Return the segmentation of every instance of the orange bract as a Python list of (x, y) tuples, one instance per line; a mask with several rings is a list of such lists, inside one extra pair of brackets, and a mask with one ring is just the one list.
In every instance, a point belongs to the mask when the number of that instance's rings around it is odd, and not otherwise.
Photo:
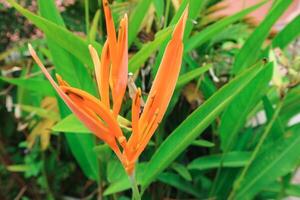
[[(128, 19), (126, 14), (121, 21), (117, 37), (109, 5), (107, 0), (103, 0), (108, 37), (104, 45), (100, 59), (96, 50), (89, 44), (89, 50), (94, 64), (96, 80), (100, 97), (99, 99), (82, 90), (72, 87), (59, 76), (57, 78), (59, 85), (55, 82), (42, 63), (29, 43), (29, 51), (34, 59), (54, 88), (74, 114), (84, 123), (87, 128), (99, 138), (108, 144), (115, 153), (122, 163), (126, 171), (130, 175), (133, 173), (136, 160), (143, 151), (157, 128), (165, 113), (175, 88), (176, 82), (180, 71), (183, 49), (183, 45), (182, 40), (188, 13), (188, 7), (184, 12), (181, 18), (175, 28), (171, 39), (167, 46), (157, 74), (145, 105), (144, 111), (141, 113), (142, 92), (139, 88), (135, 89), (132, 101), (132, 133), (129, 139), (124, 136), (117, 119), (120, 111), (124, 95), (126, 90), (128, 77), (128, 47), (127, 43), (128, 33)], [(113, 104), (111, 109), (109, 89), (111, 90), (112, 102)]]

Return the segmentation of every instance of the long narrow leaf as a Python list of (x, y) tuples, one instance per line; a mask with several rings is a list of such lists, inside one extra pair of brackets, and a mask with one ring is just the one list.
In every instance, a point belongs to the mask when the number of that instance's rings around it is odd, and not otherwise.
[[(61, 46), (54, 42), (53, 35), (57, 35), (52, 32), (46, 32), (47, 42), (54, 62), (56, 67), (56, 71), (66, 80), (75, 87), (82, 88), (92, 93), (95, 93), (94, 85), (92, 80), (89, 75), (87, 70), (81, 62), (70, 53), (65, 50)], [(94, 143), (94, 136), (91, 134), (81, 135), (83, 134), (65, 134), (69, 146), (73, 154), (86, 176), (94, 180), (99, 180), (99, 167), (97, 159), (97, 154), (93, 151)], [(64, 27), (64, 23), (57, 9), (53, 0), (48, 1), (38, 0), (41, 15), (46, 18), (55, 23), (59, 26)], [(71, 113), (64, 103), (58, 98), (61, 113), (62, 117), (65, 117)]]
[(243, 47), (242, 48), (238, 53), (235, 60), (232, 70), (232, 74), (236, 74), (240, 72), (247, 67), (255, 63), (259, 57), (261, 53), (261, 48), (263, 44), (263, 43), (268, 36), (271, 29), (274, 24), (278, 19), (284, 12), (292, 2), (292, 0), (278, 0), (274, 6), (265, 18), (263, 22), (259, 25), (247, 40)]
[(286, 174), (296, 167), (299, 162), (300, 156), (299, 146), (300, 144), (300, 134), (299, 136), (300, 126), (298, 125), (289, 129), (282, 138), (281, 138), (267, 149), (259, 155), (257, 157), (252, 164), (247, 173), (236, 196), (237, 199), (252, 199), (252, 197), (269, 184), (276, 180), (277, 178), (282, 176)]
[(197, 138), (209, 125), (230, 103), (243, 89), (247, 87), (250, 82), (260, 73), (268, 68), (258, 66), (254, 66), (233, 80), (217, 92), (200, 107), (196, 110), (181, 124), (171, 134), (162, 144), (153, 156), (150, 161), (144, 176), (142, 180), (142, 187), (145, 189), (163, 170), (193, 142), (193, 140)]
[(198, 33), (197, 33), (190, 38), (185, 45), (185, 51), (188, 52), (198, 47), (209, 40), (215, 35), (220, 33), (224, 28), (243, 18), (249, 14), (250, 13), (262, 6), (266, 1), (263, 1), (263, 2), (257, 5), (250, 7), (235, 14), (231, 16), (225, 18), (206, 28)]
[(141, 24), (148, 11), (149, 8), (152, 1), (153, 0), (140, 0), (135, 8), (129, 17), (129, 24), (130, 24), (128, 32), (128, 46), (130, 46), (136, 37), (140, 29)]

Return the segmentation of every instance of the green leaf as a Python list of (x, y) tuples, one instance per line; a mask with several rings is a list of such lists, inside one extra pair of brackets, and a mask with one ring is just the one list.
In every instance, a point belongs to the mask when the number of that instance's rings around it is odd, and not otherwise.
[(235, 74), (239, 73), (241, 71), (247, 67), (255, 63), (261, 54), (261, 48), (264, 42), (268, 36), (271, 29), (274, 24), (278, 19), (284, 12), (288, 7), (291, 4), (292, 0), (278, 0), (265, 18), (261, 23), (250, 36), (236, 56), (236, 58), (232, 69), (232, 73)]
[(268, 68), (266, 67), (254, 66), (237, 77), (217, 92), (197, 109), (172, 132), (167, 139), (163, 142), (159, 148), (155, 153), (151, 159), (142, 179), (142, 185), (144, 189), (170, 164), (206, 129), (213, 121), (231, 102), (242, 90), (246, 88), (253, 79), (259, 74)]
[(89, 37), (91, 41), (95, 41), (97, 33), (98, 25), (100, 17), (100, 10), (97, 10), (97, 11), (93, 19), (91, 27), (89, 34)]
[(225, 29), (225, 28), (241, 19), (248, 15), (250, 13), (262, 6), (266, 1), (263, 1), (263, 2), (254, 6), (248, 8), (237, 13), (233, 15), (220, 20), (212, 25), (209, 26), (202, 31), (193, 35), (186, 43), (185, 46), (185, 52), (188, 52), (198, 47), (214, 37), (214, 36), (218, 34)]
[[(284, 192), (287, 196), (300, 197), (300, 185), (292, 184), (290, 185), (288, 185), (284, 190)], [(272, 184), (264, 189), (263, 191), (279, 193), (282, 192), (282, 184), (280, 183), (276, 183)]]
[(267, 91), (268, 86), (273, 74), (273, 64), (269, 63), (267, 69), (262, 73), (257, 76), (252, 83), (248, 85), (246, 89), (236, 96), (231, 105), (228, 106), (221, 118), (221, 123), (219, 128), (219, 132), (221, 140), (221, 144), (222, 150), (226, 152), (234, 147), (238, 142), (238, 135), (239, 131), (243, 128), (248, 116), (250, 111), (255, 107), (262, 97)]
[(171, 167), (183, 178), (188, 181), (191, 181), (192, 179), (191, 175), (187, 168), (185, 168), (187, 167), (179, 163), (173, 163)]
[(115, 159), (110, 159), (112, 160), (108, 161), (107, 170), (107, 181), (111, 183), (116, 182), (121, 179), (128, 179), (127, 175), (122, 165), (119, 160)]
[(55, 96), (55, 93), (50, 83), (46, 80), (45, 80), (38, 78), (14, 78), (0, 77), (0, 80), (23, 88), (30, 91), (33, 91), (39, 94), (46, 96)]
[(85, 133), (90, 133), (90, 132), (75, 115), (71, 114), (72, 115), (69, 115), (63, 119), (54, 126), (52, 127), (52, 131), (58, 132), (75, 133), (82, 133), (87, 134)]
[(130, 189), (131, 185), (130, 181), (129, 181), (128, 177), (124, 177), (126, 178), (123, 178), (119, 180), (118, 181), (111, 184), (106, 188), (103, 194), (105, 196), (120, 192)]
[(174, 28), (167, 28), (167, 29), (157, 32), (154, 40), (143, 45), (143, 46), (129, 61), (128, 65), (128, 69), (129, 71), (134, 73), (135, 72), (140, 68), (149, 57), (152, 54), (158, 49), (160, 48), (161, 44), (169, 39), (170, 39), (171, 33), (173, 29)]
[(190, 183), (183, 179), (177, 175), (172, 173), (166, 172), (167, 173), (162, 173), (158, 178), (159, 181), (172, 186), (178, 189), (179, 190), (183, 191), (194, 196), (199, 198), (202, 197), (202, 196), (199, 190), (198, 190)]
[(272, 41), (272, 47), (274, 48), (278, 47), (282, 49), (283, 49), (298, 36), (299, 36), (300, 32), (300, 28), (299, 30), (300, 24), (300, 15), (299, 15), (293, 19), (290, 23), (286, 25), (284, 29), (279, 32)]
[(142, 22), (144, 18), (147, 14), (149, 8), (152, 1), (153, 0), (140, 0), (132, 12), (129, 17), (128, 38), (128, 44), (129, 48), (130, 46), (136, 37), (141, 27), (140, 27)]
[[(66, 29), (59, 25), (51, 21), (41, 17), (29, 11), (18, 4), (13, 0), (8, 0), (9, 3), (23, 15), (46, 34), (47, 34), (50, 39), (54, 41), (63, 48), (78, 58), (82, 63), (86, 64), (91, 67), (93, 66), (92, 61), (90, 57), (88, 47), (88, 43), (78, 36), (75, 35)], [(94, 47), (101, 51), (101, 45), (97, 43), (93, 43)]]
[[(94, 94), (95, 89), (93, 81), (90, 76), (86, 67), (81, 63), (79, 59), (64, 49), (52, 39), (54, 32), (46, 33), (46, 39), (55, 68), (56, 72), (62, 76), (64, 80), (74, 87), (77, 87), (85, 90), (90, 93)], [(53, 1), (54, 0), (46, 1), (38, 0), (40, 13), (43, 17), (52, 21), (63, 28), (65, 27), (63, 20)]]
[(280, 114), (280, 118), (282, 122), (283, 125), (287, 125), (287, 124), (292, 117), (298, 114), (299, 114), (300, 106), (299, 102), (300, 100), (300, 87), (296, 87), (296, 88), (291, 89), (288, 93), (284, 101), (284, 103), (282, 111)]
[[(77, 133), (90, 133), (90, 132), (81, 121), (77, 119), (77, 117), (73, 114), (69, 114), (69, 115), (56, 124), (53, 128), (52, 126), (52, 130), (58, 132)], [(128, 120), (120, 116), (118, 116), (118, 120), (120, 127), (128, 130), (128, 127), (130, 123)], [(124, 124), (120, 124), (120, 123), (122, 123)]]
[(209, 70), (212, 66), (213, 65), (210, 64), (206, 65), (202, 67), (197, 68), (186, 73), (179, 76), (176, 86), (176, 88), (179, 88), (183, 86), (194, 79), (197, 78), (204, 73)]
[[(80, 61), (80, 57), (76, 58), (74, 53), (73, 55), (61, 46), (54, 37), (59, 34), (50, 28), (50, 30), (45, 32), (49, 48), (56, 68), (56, 72), (60, 74), (66, 81), (74, 87), (80, 88), (95, 95), (95, 90), (94, 83), (84, 65)], [(94, 151), (95, 141), (94, 135), (90, 134), (65, 134), (69, 146), (72, 153), (76, 159), (84, 173), (88, 178), (99, 181), (99, 165), (96, 152)], [(39, 0), (39, 8), (41, 15), (53, 22), (57, 26), (64, 29), (64, 22), (57, 9), (53, 0), (49, 1)], [(70, 114), (69, 110), (59, 97), (58, 101), (62, 118)], [(75, 47), (83, 56), (86, 52), (86, 59), (90, 59), (90, 58), (86, 44), (80, 43), (83, 45)], [(67, 41), (66, 45), (72, 47), (72, 43), (76, 44), (76, 38), (70, 36), (70, 41)], [(72, 128), (82, 125), (82, 123), (76, 122), (71, 125)]]
[[(120, 192), (125, 190), (130, 189), (131, 185), (130, 181), (123, 168), (121, 165), (116, 165), (116, 171), (118, 171), (118, 173), (121, 171), (121, 175), (118, 176), (118, 178), (114, 177), (113, 178), (115, 182), (111, 183), (106, 189), (103, 194), (104, 194), (104, 196), (110, 195), (115, 193)], [(138, 163), (136, 167), (136, 175), (137, 183), (139, 184), (141, 181), (142, 175), (144, 172), (147, 166), (147, 163)], [(113, 173), (113, 171), (112, 171), (108, 173)], [(122, 173), (123, 170), (124, 173)], [(120, 169), (121, 168), (123, 169)]]
[(300, 158), (300, 153), (299, 149), (300, 141), (300, 135), (298, 134), (300, 130), (300, 126), (298, 125), (291, 128), (286, 132), (284, 136), (260, 153), (253, 162), (247, 172), (236, 195), (236, 199), (251, 199), (260, 191), (269, 184), (278, 179), (277, 178), (285, 175), (291, 171), (296, 167), (299, 162)]
[(161, 0), (153, 0), (153, 3), (155, 7), (157, 15), (159, 16), (157, 17), (161, 19), (162, 17), (163, 19), (164, 12), (165, 2)]
[[(159, 47), (159, 51), (156, 57), (154, 66), (151, 71), (152, 78), (153, 76), (154, 78), (157, 72), (164, 54), (166, 46), (167, 46), (168, 42), (168, 40), (163, 40)], [(183, 2), (182, 2), (180, 7), (176, 14), (173, 18), (171, 23), (167, 29), (171, 27), (175, 26), (175, 24), (177, 24), (183, 12), (187, 5), (187, 0)]]
[(210, 148), (215, 146), (215, 144), (209, 141), (200, 139), (198, 140), (196, 140), (192, 142), (192, 145), (200, 147), (206, 147)]
[(229, 168), (233, 168), (245, 166), (248, 161), (249, 161), (251, 154), (250, 152), (230, 152), (223, 155), (222, 154), (216, 155), (212, 155), (198, 158), (194, 160), (188, 165), (188, 169), (193, 170), (204, 170), (216, 168), (220, 167), (220, 166)]
[[(281, 118), (276, 118), (272, 127), (270, 131), (270, 133), (268, 137), (266, 142), (272, 142), (277, 140), (277, 138), (281, 137), (284, 133), (284, 126), (283, 128), (282, 123), (280, 119)], [(272, 104), (268, 98), (269, 97), (264, 97), (263, 99), (263, 103), (265, 110), (266, 116), (269, 123), (271, 121), (274, 114), (275, 113), (275, 109), (274, 109)]]
[(177, 23), (181, 16), (188, 3), (189, 3), (189, 12), (188, 19), (186, 23), (185, 32), (185, 38), (190, 35), (191, 32), (193, 28), (193, 22), (201, 12), (205, 6), (207, 4), (208, 0), (200, 0), (202, 1), (196, 0), (183, 0), (181, 3), (179, 8), (172, 19), (171, 23), (169, 24), (174, 25)]
[[(95, 136), (92, 134), (74, 134), (74, 132), (65, 135), (71, 151), (74, 156), (76, 160), (79, 164), (85, 175), (90, 179), (95, 180), (99, 182), (100, 177), (99, 174), (99, 165), (96, 152), (94, 151), (95, 141)], [(66, 116), (71, 113), (68, 109), (60, 99), (59, 102), (59, 106), (62, 116)], [(75, 125), (74, 123), (73, 126)]]

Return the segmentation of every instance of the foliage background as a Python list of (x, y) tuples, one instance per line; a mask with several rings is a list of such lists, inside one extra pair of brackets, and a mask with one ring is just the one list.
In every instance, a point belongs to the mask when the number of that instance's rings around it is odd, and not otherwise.
[[(147, 149), (142, 155), (138, 166), (137, 179), (144, 192), (143, 199), (204, 199), (208, 198), (227, 199), (281, 199), (287, 196), (300, 196), (300, 186), (296, 179), (300, 156), (299, 120), (295, 117), (300, 113), (299, 100), (299, 45), (300, 19), (299, 14), (281, 31), (271, 34), (273, 25), (289, 6), (292, 0), (278, 0), (273, 2), (273, 7), (264, 20), (258, 24), (251, 23), (245, 16), (258, 8), (258, 5), (223, 18), (217, 18), (216, 12), (225, 8), (220, 7), (217, 0), (185, 0), (181, 1), (141, 0), (114, 0), (111, 6), (116, 24), (125, 12), (129, 13), (129, 38), (130, 50), (129, 71), (134, 72), (136, 84), (142, 87), (146, 97), (173, 27), (188, 2), (190, 6), (190, 12), (184, 40), (185, 48), (181, 73), (174, 95), (169, 107), (168, 112)], [(4, 1), (0, 2), (0, 62), (1, 66), (0, 89), (0, 162), (0, 199), (128, 199), (131, 195), (127, 178), (119, 162), (107, 147), (93, 137), (70, 113), (56, 95), (28, 54), (27, 43), (32, 43), (52, 73), (56, 72), (60, 74), (72, 85), (86, 90), (97, 96), (87, 44), (91, 43), (100, 51), (106, 35), (101, 2), (95, 0), (85, 1), (25, 1)], [(126, 97), (122, 112), (123, 117), (130, 118), (130, 97)]]

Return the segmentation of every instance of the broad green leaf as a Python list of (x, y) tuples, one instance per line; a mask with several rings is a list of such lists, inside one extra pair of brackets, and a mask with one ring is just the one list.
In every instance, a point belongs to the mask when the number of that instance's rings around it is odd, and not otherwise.
[(269, 88), (269, 83), (272, 77), (273, 71), (273, 64), (269, 62), (267, 69), (264, 73), (260, 73), (246, 89), (236, 96), (231, 105), (229, 105), (222, 116), (220, 125), (219, 130), (220, 137), (222, 150), (226, 152), (234, 147), (238, 142), (238, 135), (239, 131), (243, 128), (247, 120), (248, 115), (251, 110), (255, 107), (262, 97), (267, 91), (268, 86)]
[(39, 94), (47, 96), (55, 96), (55, 93), (50, 83), (46, 80), (45, 80), (38, 78), (14, 78), (0, 77), (0, 80), (11, 84), (16, 85), (30, 91), (33, 91)]
[[(80, 122), (74, 114), (70, 114), (67, 116), (59, 122), (53, 127), (52, 126), (52, 130), (58, 132), (77, 133), (90, 133), (90, 132), (81, 121)], [(126, 119), (120, 116), (118, 116), (118, 121), (120, 125), (120, 127), (128, 130), (127, 127), (130, 126), (130, 122)]]
[(167, 172), (166, 173), (162, 173), (158, 178), (159, 181), (172, 186), (182, 191), (192, 195), (199, 198), (202, 197), (202, 196), (199, 190), (198, 190), (190, 183), (183, 179), (179, 176), (175, 174)]
[[(75, 35), (66, 29), (55, 23), (51, 21), (41, 17), (29, 11), (18, 4), (13, 0), (7, 0), (10, 4), (35, 25), (43, 31), (44, 33), (48, 35), (50, 39), (54, 41), (63, 48), (78, 58), (82, 63), (86, 64), (91, 67), (93, 66), (92, 61), (89, 54), (88, 47), (88, 43), (78, 36)], [(101, 51), (101, 45), (97, 43), (93, 43), (94, 47)]]
[(140, 27), (142, 22), (144, 18), (147, 14), (149, 8), (152, 1), (153, 0), (139, 0), (136, 6), (132, 12), (129, 17), (128, 38), (128, 44), (129, 48), (130, 46), (136, 37), (141, 27)]
[[(109, 195), (126, 190), (131, 188), (131, 184), (128, 177), (125, 172), (122, 166), (120, 165), (116, 165), (116, 171), (121, 172), (117, 180), (115, 176), (114, 179), (115, 182), (111, 183), (105, 190), (103, 194), (105, 195), (103, 196)], [(142, 175), (144, 172), (147, 166), (147, 163), (138, 163), (136, 167), (136, 175), (137, 183), (139, 184), (141, 181)], [(112, 173), (113, 173), (113, 171), (109, 172)]]
[(90, 133), (90, 132), (78, 119), (75, 115), (71, 114), (63, 119), (54, 126), (52, 127), (52, 131), (58, 132), (75, 133), (82, 133), (87, 134), (85, 133)]
[(300, 158), (300, 153), (299, 149), (300, 141), (299, 130), (300, 132), (300, 126), (298, 125), (293, 127), (286, 131), (285, 135), (262, 152), (258, 155), (251, 165), (239, 188), (236, 195), (236, 199), (251, 199), (260, 191), (269, 184), (276, 180), (280, 177), (285, 175), (290, 172), (296, 167), (299, 162)]
[(261, 23), (250, 36), (236, 56), (232, 70), (233, 75), (238, 73), (247, 67), (255, 63), (261, 54), (261, 48), (264, 42), (268, 36), (271, 29), (274, 24), (278, 19), (284, 12), (288, 7), (291, 4), (292, 0), (278, 0), (262, 22)]
[(248, 162), (251, 155), (251, 153), (249, 152), (229, 152), (224, 155), (220, 154), (216, 155), (211, 155), (198, 158), (194, 160), (188, 165), (188, 169), (193, 170), (204, 170), (216, 168), (220, 167), (222, 165), (223, 167), (232, 168), (241, 167), (245, 166), (247, 162)]
[[(68, 82), (71, 86), (80, 88), (85, 90), (93, 94), (94, 94), (95, 89), (93, 81), (90, 77), (86, 67), (73, 55), (66, 50), (62, 48), (59, 44), (57, 44), (55, 40), (51, 39), (51, 35), (54, 33), (46, 33), (46, 41), (49, 48), (50, 54), (54, 64), (56, 72), (62, 76), (64, 80)], [(39, 0), (39, 7), (40, 13), (44, 18), (49, 20), (64, 28), (65, 26), (64, 22), (53, 1), (54, 0), (46, 1), (48, 2)]]
[(158, 49), (160, 48), (161, 44), (171, 38), (170, 37), (170, 36), (173, 29), (171, 28), (167, 28), (157, 33), (154, 40), (148, 43), (143, 45), (143, 46), (129, 61), (128, 65), (129, 71), (134, 73), (135, 72), (140, 68), (149, 57), (152, 54)]
[(185, 168), (187, 167), (179, 163), (173, 163), (171, 167), (183, 178), (188, 181), (191, 181), (192, 179), (191, 175), (187, 168)]
[[(47, 39), (47, 43), (49, 47), (55, 66), (56, 72), (60, 74), (68, 83), (75, 87), (81, 88), (92, 94), (95, 94), (95, 90), (94, 83), (84, 65), (80, 62), (79, 57), (76, 57), (69, 52), (60, 45), (53, 37), (57, 35), (57, 32), (50, 31), (45, 33)], [(93, 150), (95, 143), (95, 137), (91, 134), (65, 134), (68, 144), (74, 156), (79, 164), (85, 175), (91, 179), (99, 181), (99, 166), (97, 158), (97, 154)], [(63, 20), (58, 11), (53, 0), (48, 1), (38, 0), (39, 6), (40, 14), (47, 19), (51, 21), (56, 25), (64, 29), (64, 24)], [(63, 102), (59, 99), (58, 101), (62, 117), (66, 117), (70, 114), (69, 110)], [(90, 58), (85, 44), (83, 49), (76, 49), (80, 52), (86, 51), (89, 60)], [(71, 37), (68, 45), (71, 46), (73, 40), (76, 44), (76, 38)], [(80, 123), (73, 123), (73, 128), (82, 124)], [(82, 48), (79, 45), (78, 48)]]
[(237, 13), (233, 15), (220, 20), (212, 25), (209, 26), (203, 30), (198, 33), (195, 34), (186, 42), (185, 47), (185, 52), (188, 52), (198, 47), (214, 37), (215, 35), (220, 33), (225, 28), (243, 18), (249, 14), (250, 13), (262, 6), (266, 1), (263, 1), (263, 2), (254, 6), (248, 8)]
[(179, 88), (183, 86), (194, 79), (197, 78), (204, 73), (209, 70), (212, 66), (213, 65), (210, 64), (206, 65), (202, 67), (197, 68), (193, 70), (179, 76), (176, 86), (176, 88)]
[(239, 93), (249, 85), (257, 75), (264, 72), (269, 67), (254, 66), (241, 74), (227, 84), (223, 87), (197, 109), (172, 132), (161, 145), (150, 160), (149, 164), (142, 180), (142, 185), (144, 189), (166, 168), (198, 137), (231, 102)]
[(121, 192), (126, 190), (130, 189), (131, 185), (130, 181), (129, 181), (128, 177), (124, 177), (126, 178), (123, 178), (114, 183), (111, 183), (105, 190), (103, 194), (104, 196), (111, 195), (115, 193)]
[(272, 47), (274, 48), (278, 47), (282, 49), (283, 49), (298, 36), (299, 36), (300, 32), (300, 28), (299, 30), (300, 24), (300, 15), (299, 15), (294, 19), (288, 24), (287, 24), (285, 28), (278, 33), (272, 41)]
[(107, 170), (107, 181), (111, 183), (116, 182), (121, 179), (128, 179), (127, 175), (122, 165), (119, 160), (115, 159), (112, 159), (108, 161)]

